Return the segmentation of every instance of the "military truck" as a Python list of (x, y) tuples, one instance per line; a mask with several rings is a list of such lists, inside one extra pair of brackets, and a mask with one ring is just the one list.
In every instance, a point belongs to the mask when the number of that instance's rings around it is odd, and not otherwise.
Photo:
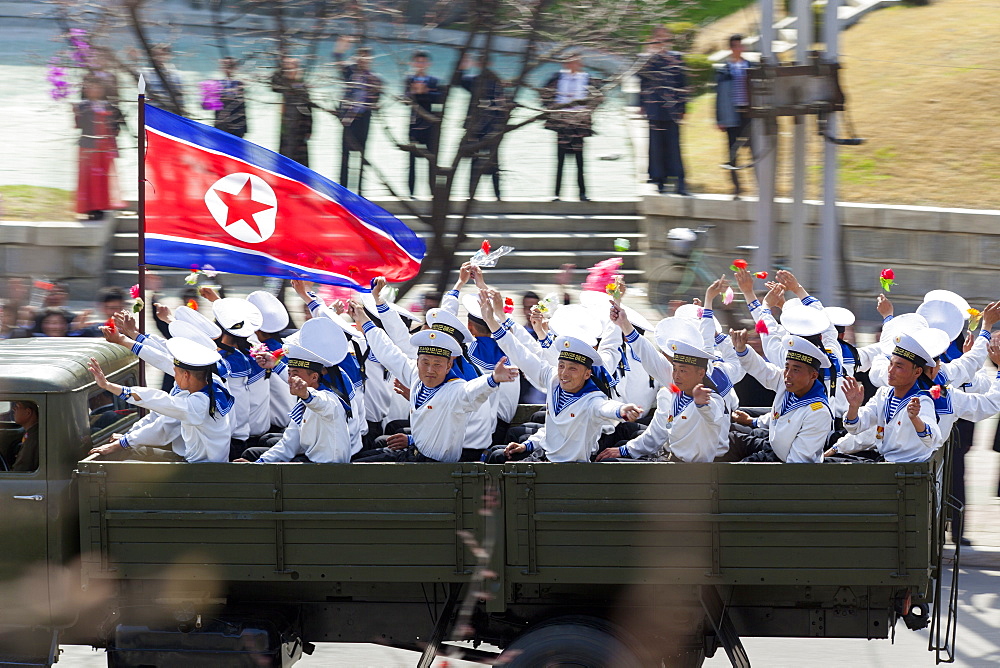
[(421, 651), (417, 666), (429, 666), (445, 641), (464, 640), (465, 656), (508, 666), (697, 666), (722, 647), (735, 667), (751, 665), (739, 638), (749, 636), (889, 638), (899, 617), (914, 629), (933, 623), (931, 647), (946, 661), (954, 645), (955, 601), (940, 593), (944, 578), (945, 451), (926, 463), (837, 465), (620, 463), (616, 464), (196, 464), (144, 461), (99, 461), (87, 451), (138, 418), (133, 408), (95, 387), (85, 365), (93, 355), (115, 383), (135, 384), (138, 366), (134, 356), (103, 342), (81, 339), (0, 341), (0, 434), (0, 456), (27, 439), (9, 415), (12, 402), (37, 408), (38, 469), (0, 472), (3, 548), (0, 552), (0, 663), (46, 665), (57, 661), (59, 643), (107, 647), (108, 666), (289, 666), (320, 642), (374, 642)]

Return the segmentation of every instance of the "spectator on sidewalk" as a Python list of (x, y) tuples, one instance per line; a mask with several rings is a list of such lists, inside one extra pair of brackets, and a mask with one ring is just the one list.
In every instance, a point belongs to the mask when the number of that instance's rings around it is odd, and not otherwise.
[(350, 36), (340, 36), (334, 48), (333, 57), (344, 83), (344, 90), (337, 115), (343, 126), (340, 165), (340, 184), (345, 187), (349, 187), (349, 169), (351, 152), (359, 155), (357, 184), (355, 192), (361, 195), (366, 147), (372, 115), (378, 106), (383, 86), (382, 78), (371, 70), (372, 53), (368, 47), (358, 47), (353, 61), (345, 60), (346, 52), (354, 38)]
[(741, 189), (738, 172), (735, 168), (737, 155), (741, 147), (750, 146), (749, 85), (748, 74), (751, 64), (743, 58), (743, 35), (735, 34), (728, 39), (731, 54), (716, 71), (716, 119), (719, 130), (727, 134), (728, 164), (735, 169), (729, 170), (734, 189), (734, 199), (740, 199)]
[[(411, 58), (412, 73), (404, 80), (405, 96), (411, 106), (408, 137), (411, 144), (423, 146), (429, 155), (428, 160), (428, 181), (433, 195), (434, 167), (439, 142), (441, 110), (435, 111), (435, 106), (439, 106), (443, 99), (443, 93), (438, 79), (426, 73), (431, 61), (429, 53), (424, 51), (416, 51)], [(417, 153), (409, 152), (408, 186), (411, 198), (415, 197), (416, 169)], [(427, 117), (433, 116), (436, 120)]]
[[(465, 125), (464, 145), (468, 148), (475, 147), (470, 154), (470, 176), (469, 197), (474, 200), (480, 178), (485, 175), (490, 175), (496, 200), (501, 200), (499, 154), (499, 147), (507, 116), (507, 96), (504, 83), (491, 68), (491, 58), (488, 53), (475, 58), (466, 56), (460, 65), (460, 84), (471, 94)], [(473, 65), (479, 69), (478, 73), (473, 73)]]
[(304, 80), (304, 75), (298, 58), (290, 57), (282, 57), (279, 69), (271, 76), (271, 89), (282, 95), (281, 128), (278, 153), (309, 167), (308, 144), (312, 131), (312, 104), (308, 87)]
[(219, 80), (219, 101), (222, 107), (215, 110), (215, 120), (214, 127), (239, 137), (243, 137), (248, 130), (246, 112), (245, 89), (243, 82), (234, 78), (239, 63), (235, 58), (227, 56), (220, 60), (220, 65), (223, 75), (223, 79)]
[(560, 198), (564, 164), (568, 154), (574, 156), (577, 170), (577, 181), (580, 201), (587, 201), (583, 155), (584, 139), (593, 134), (592, 125), (593, 111), (604, 97), (589, 73), (582, 70), (582, 60), (578, 54), (572, 54), (566, 59), (565, 67), (548, 80), (541, 91), (543, 105), (550, 110), (544, 127), (555, 132), (557, 137), (557, 160), (554, 202)]
[(667, 26), (657, 26), (654, 30), (645, 62), (637, 72), (641, 85), (641, 98), (643, 110), (649, 122), (649, 153), (648, 166), (650, 180), (656, 184), (660, 193), (667, 193), (667, 181), (672, 178), (676, 180), (676, 194), (688, 196), (680, 143), (680, 125), (685, 117), (688, 94), (685, 70), (682, 53), (671, 50), (673, 37)]
[(120, 110), (108, 101), (105, 87), (99, 78), (89, 75), (83, 81), (84, 99), (74, 105), (75, 126), (80, 130), (78, 180), (76, 200), (76, 211), (87, 215), (90, 220), (101, 220), (106, 210), (125, 208), (120, 198), (114, 160), (119, 155), (116, 138), (124, 124), (124, 118)]

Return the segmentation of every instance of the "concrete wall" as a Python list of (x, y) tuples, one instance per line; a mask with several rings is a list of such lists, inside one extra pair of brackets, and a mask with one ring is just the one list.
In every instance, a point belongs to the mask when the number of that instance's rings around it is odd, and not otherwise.
[(36, 222), (12, 221), (0, 221), (0, 279), (11, 277), (29, 277), (35, 279), (65, 280), (69, 283), (71, 299), (91, 301), (97, 289), (104, 285), (104, 271), (107, 248), (113, 228), (113, 218), (100, 221)]
[[(880, 291), (878, 279), (881, 270), (890, 266), (895, 272), (897, 284), (889, 295), (896, 306), (896, 314), (914, 310), (928, 290), (942, 288), (960, 293), (977, 309), (1000, 297), (1000, 287), (996, 265), (1000, 255), (1000, 211), (842, 203), (838, 205), (845, 265), (841, 275), (842, 286), (848, 289), (837, 304), (853, 309), (861, 323), (873, 326), (880, 320), (873, 301)], [(721, 275), (736, 257), (751, 257), (735, 247), (755, 244), (753, 230), (757, 201), (733, 201), (727, 196), (701, 195), (689, 198), (670, 196), (646, 196), (641, 204), (646, 255), (645, 271), (676, 262), (666, 250), (666, 236), (669, 228), (714, 225), (708, 241), (708, 266)], [(790, 267), (807, 289), (815, 289), (820, 250), (818, 245), (820, 202), (807, 202), (808, 248), (806, 258), (788, 258), (787, 224), (793, 207), (789, 199), (779, 199), (775, 205), (777, 256), (776, 265)], [(775, 267), (753, 267), (773, 272)]]

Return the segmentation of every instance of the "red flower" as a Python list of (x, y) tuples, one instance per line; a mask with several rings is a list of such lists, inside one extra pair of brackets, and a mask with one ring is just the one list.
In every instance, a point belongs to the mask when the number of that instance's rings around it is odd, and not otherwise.
[(929, 393), (931, 397), (935, 400), (940, 399), (942, 392), (940, 385), (935, 385), (929, 389)]
[(769, 334), (769, 331), (763, 319), (756, 322), (755, 331), (759, 334)]
[(130, 287), (130, 295), (132, 299), (137, 299), (140, 295), (139, 284), (135, 284)]
[(504, 301), (504, 305), (503, 310), (505, 314), (509, 314), (513, 312), (514, 308), (514, 303), (512, 298), (508, 297)]
[(489, 241), (485, 239), (482, 243), (481, 248), (484, 253), (488, 255), (490, 254), (491, 250), (491, 246)]
[(754, 274), (754, 277), (762, 280), (767, 278), (768, 276), (768, 272), (766, 271), (759, 271)]
[(679, 394), (681, 391), (680, 389), (677, 385), (672, 383), (669, 387), (670, 392), (675, 394)]
[(186, 306), (191, 309), (195, 311), (197, 311), (198, 310), (197, 303), (194, 299), (190, 299), (186, 301)]
[(733, 261), (733, 266), (734, 266), (740, 269), (745, 269), (749, 266), (747, 260), (743, 259), (737, 259)]
[(200, 267), (196, 264), (191, 264), (190, 267), (192, 272), (198, 272), (199, 268)]
[(881, 278), (890, 280), (894, 280), (895, 276), (894, 277), (894, 272), (891, 268), (887, 268), (882, 271), (880, 277)]
[(116, 333), (116, 328), (113, 317), (110, 317), (103, 325), (103, 326), (108, 327), (112, 333)]

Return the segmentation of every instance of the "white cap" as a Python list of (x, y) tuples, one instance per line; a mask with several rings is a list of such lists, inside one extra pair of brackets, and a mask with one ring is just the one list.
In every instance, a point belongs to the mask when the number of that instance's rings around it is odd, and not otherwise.
[(925, 301), (917, 308), (916, 313), (922, 316), (927, 322), (929, 327), (944, 331), (949, 337), (949, 342), (955, 340), (963, 330), (965, 326), (965, 320), (969, 317), (968, 313), (963, 313), (954, 302), (936, 299)]
[(813, 344), (799, 336), (786, 336), (781, 339), (786, 350), (786, 361), (789, 360), (802, 362), (815, 368), (829, 368), (831, 365), (828, 355)]
[(715, 357), (711, 354), (699, 347), (682, 340), (670, 340), (665, 350), (672, 358), (674, 363), (687, 364), (696, 366), (707, 367), (707, 362)]
[(701, 347), (704, 343), (702, 335), (692, 321), (686, 318), (674, 316), (662, 319), (654, 329), (654, 340), (661, 349), (669, 353), (671, 342), (682, 341), (695, 347)]
[(217, 347), (214, 341), (202, 330), (189, 322), (174, 319), (168, 326), (168, 330), (172, 338), (183, 338), (191, 340), (210, 349), (216, 349)]
[(929, 326), (925, 318), (919, 314), (913, 313), (907, 313), (893, 318), (883, 325), (880, 336), (879, 342), (883, 350), (886, 354), (890, 354), (895, 344), (895, 337), (903, 333), (912, 333), (926, 328)]
[[(949, 347), (953, 339), (949, 337), (947, 332), (937, 328), (929, 327), (929, 328), (912, 333), (911, 336), (915, 340), (935, 359), (944, 353)], [(933, 360), (929, 361), (933, 364)]]
[(446, 310), (439, 308), (433, 308), (428, 311), (426, 315), (426, 322), (431, 329), (444, 332), (449, 334), (467, 345), (471, 344), (475, 339), (467, 327), (458, 317)]
[[(469, 317), (482, 321), (483, 319), (481, 307), (479, 301), (479, 295), (469, 293), (464, 295), (461, 300), (462, 305), (464, 306), (468, 313)], [(495, 314), (498, 321), (504, 319), (500, 314)]]
[(653, 331), (654, 325), (640, 313), (629, 306), (621, 305), (629, 321), (632, 325), (641, 329), (645, 332)]
[(277, 333), (287, 328), (289, 323), (289, 315), (284, 305), (272, 293), (265, 291), (254, 291), (247, 296), (246, 300), (258, 308), (263, 318), (260, 330), (269, 333)]
[(834, 327), (846, 327), (854, 324), (856, 320), (855, 314), (847, 308), (839, 307), (824, 307), (822, 310), (827, 316)]
[(793, 309), (805, 306), (804, 305), (799, 297), (793, 297), (785, 300), (781, 309), (783, 312), (792, 309)]
[(221, 361), (221, 356), (215, 348), (209, 348), (192, 340), (178, 337), (170, 339), (166, 342), (167, 349), (174, 359), (174, 365), (189, 369), (214, 369), (217, 362)]
[(218, 339), (222, 333), (221, 328), (216, 324), (195, 310), (187, 306), (183, 305), (174, 310), (174, 319), (181, 321), (186, 322), (196, 327), (212, 340)]
[[(922, 366), (926, 366), (933, 365), (935, 356), (932, 350), (928, 350), (924, 344), (928, 342), (926, 336), (921, 336), (922, 332), (927, 330), (921, 330), (921, 332), (914, 332), (913, 334), (905, 333), (900, 334), (894, 337), (894, 344), (891, 354), (901, 357)], [(918, 339), (926, 339), (923, 341)]]
[(263, 317), (259, 309), (245, 299), (235, 298), (223, 298), (213, 302), (213, 314), (217, 323), (225, 330), (237, 337), (248, 337), (260, 328), (263, 321)]
[(314, 351), (329, 362), (323, 366), (338, 365), (346, 356), (348, 351), (347, 342), (340, 327), (332, 319), (324, 317), (310, 319), (305, 322), (300, 330), (297, 345), (310, 351)]
[(780, 323), (790, 335), (801, 337), (812, 336), (823, 332), (830, 328), (831, 324), (829, 317), (822, 310), (801, 306), (790, 309), (786, 308), (782, 310)]
[(321, 374), (321, 369), (313, 368), (312, 365), (318, 365), (326, 368), (335, 365), (332, 361), (321, 355), (299, 344), (291, 343), (284, 346), (285, 354), (289, 368), (308, 368)]
[(603, 309), (606, 314), (609, 310), (613, 300), (611, 296), (605, 292), (593, 290), (584, 290), (580, 292), (579, 299), (580, 304), (588, 308)]
[[(675, 310), (673, 317), (679, 317), (687, 319), (696, 323), (700, 322), (703, 316), (703, 307), (692, 304), (683, 304)], [(718, 319), (713, 315), (713, 321), (716, 332), (722, 332), (722, 326)]]
[(604, 333), (607, 316), (602, 320), (594, 309), (589, 308), (579, 305), (567, 305), (558, 309), (549, 321), (551, 330), (557, 335), (576, 338), (591, 346), (596, 345)]
[(951, 302), (958, 307), (965, 319), (969, 319), (970, 315), (968, 311), (971, 307), (965, 299), (956, 293), (948, 290), (936, 289), (925, 294), (924, 301), (941, 300)]
[(598, 365), (602, 363), (600, 356), (594, 348), (586, 342), (576, 337), (563, 335), (558, 337), (552, 346), (558, 351), (558, 359), (575, 362), (587, 366), (591, 366)]
[(447, 333), (431, 329), (424, 329), (410, 336), (410, 344), (417, 349), (417, 354), (428, 354), (446, 357), (456, 357), (461, 355), (462, 351), (458, 342), (454, 337)]

